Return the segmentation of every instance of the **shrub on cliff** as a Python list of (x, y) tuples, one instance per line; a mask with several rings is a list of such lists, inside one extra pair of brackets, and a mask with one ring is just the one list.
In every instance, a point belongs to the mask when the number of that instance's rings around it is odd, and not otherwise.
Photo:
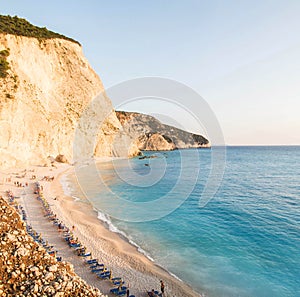
[(0, 15), (0, 33), (5, 33), (22, 36), (30, 37), (34, 37), (40, 40), (46, 39), (57, 38), (65, 39), (76, 43), (80, 44), (79, 42), (71, 38), (65, 36), (58, 33), (53, 32), (49, 30), (45, 27), (43, 28), (35, 26), (30, 23), (25, 19), (21, 18), (19, 18), (16, 16), (13, 17)]
[(1, 51), (0, 52), (0, 78), (5, 78), (7, 75), (7, 71), (10, 67), (9, 68), (9, 64), (7, 60), (7, 56), (9, 56), (9, 50), (3, 50)]

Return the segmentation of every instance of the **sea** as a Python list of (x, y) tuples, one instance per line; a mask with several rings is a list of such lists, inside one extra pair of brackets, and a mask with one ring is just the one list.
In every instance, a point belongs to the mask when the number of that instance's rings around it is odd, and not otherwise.
[(189, 284), (197, 291), (208, 297), (300, 297), (300, 146), (229, 146), (224, 148), (225, 158), (219, 168), (222, 172), (213, 196), (201, 204), (202, 195), (211, 177), (212, 163), (220, 161), (213, 159), (214, 150), (219, 148), (205, 149), (177, 150), (168, 152), (145, 152), (143, 158), (117, 159), (99, 164), (90, 163), (78, 167), (75, 175), (65, 176), (62, 181), (66, 192), (74, 198), (91, 204), (98, 212), (98, 216), (112, 232), (116, 232), (138, 247), (139, 251), (180, 279)]

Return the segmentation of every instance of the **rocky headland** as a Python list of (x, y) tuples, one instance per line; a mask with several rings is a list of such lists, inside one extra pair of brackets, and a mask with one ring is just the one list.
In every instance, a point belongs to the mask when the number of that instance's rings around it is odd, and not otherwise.
[(129, 136), (135, 140), (137, 147), (141, 150), (149, 150), (154, 151), (193, 148), (206, 148), (210, 147), (209, 141), (204, 137), (200, 135), (187, 132), (172, 126), (168, 125), (162, 123), (154, 117), (149, 115), (134, 112), (116, 111), (116, 114), (124, 130)]

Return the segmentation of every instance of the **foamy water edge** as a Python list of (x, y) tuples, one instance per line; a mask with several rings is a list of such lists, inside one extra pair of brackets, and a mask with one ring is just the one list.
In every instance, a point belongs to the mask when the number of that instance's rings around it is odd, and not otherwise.
[[(118, 234), (121, 239), (126, 241), (136, 248), (138, 252), (145, 256), (147, 258), (172, 276), (181, 282), (183, 282), (184, 281), (163, 266), (159, 264), (151, 257), (149, 253), (142, 248), (135, 242), (123, 231), (117, 228), (112, 222), (110, 218), (107, 214), (105, 214), (98, 209), (95, 208), (91, 205), (92, 206), (94, 211), (97, 213), (97, 217), (102, 224), (111, 232)], [(67, 177), (73, 173), (66, 173), (61, 176), (60, 181), (63, 191), (65, 195), (70, 197), (73, 198), (74, 202), (80, 202), (83, 200), (73, 195), (74, 191), (73, 192), (72, 182)]]

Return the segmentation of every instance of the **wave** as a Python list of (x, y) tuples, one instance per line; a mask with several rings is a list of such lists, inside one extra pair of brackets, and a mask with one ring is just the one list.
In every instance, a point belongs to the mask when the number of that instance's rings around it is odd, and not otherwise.
[(80, 201), (81, 201), (81, 199), (75, 196), (72, 196), (72, 198), (73, 198), (75, 202)]
[(176, 279), (180, 281), (181, 282), (183, 282), (183, 280), (175, 274), (170, 271), (163, 266), (158, 263), (152, 258), (148, 252), (147, 252), (142, 248), (135, 242), (123, 231), (116, 227), (112, 222), (109, 216), (109, 215), (103, 213), (97, 209), (94, 210), (97, 211), (98, 215), (99, 216), (97, 216), (100, 221), (104, 222), (107, 227), (109, 231), (119, 234), (121, 237), (132, 245), (137, 248), (138, 252), (142, 254), (148, 258), (151, 261), (164, 270)]
[[(100, 221), (104, 223), (105, 227), (111, 232), (117, 233), (121, 238), (126, 241), (137, 249), (137, 251), (146, 257), (152, 262), (163, 269), (172, 276), (180, 281), (183, 281), (179, 277), (154, 260), (149, 253), (145, 250), (138, 244), (130, 238), (130, 236), (113, 224), (112, 220), (111, 220), (110, 216), (102, 212), (95, 208), (94, 209), (97, 213), (97, 217)], [(83, 203), (86, 202), (91, 203), (82, 199), (77, 196), (75, 196), (77, 192), (72, 181), (72, 175), (68, 174), (61, 175), (60, 181), (64, 193), (68, 196), (73, 198), (75, 203), (79, 201)], [(89, 164), (82, 164), (81, 167), (89, 166)]]
[(68, 176), (69, 175), (65, 174), (61, 177), (60, 182), (62, 186), (63, 191), (66, 196), (72, 196), (73, 190), (72, 184), (71, 183), (69, 179), (68, 180)]
[(66, 174), (61, 177), (60, 182), (62, 186), (64, 194), (67, 196), (72, 197), (74, 200), (74, 202), (82, 201), (83, 203), (82, 199), (74, 195), (74, 188), (72, 183), (70, 179), (69, 179), (67, 174)]
[(96, 210), (98, 214), (98, 219), (105, 223), (109, 231), (119, 234), (123, 238), (132, 245), (136, 247), (138, 251), (139, 252), (147, 257), (150, 261), (154, 262), (154, 259), (143, 249), (135, 242), (123, 231), (117, 228), (112, 222), (109, 216), (109, 215), (103, 213), (97, 209)]

